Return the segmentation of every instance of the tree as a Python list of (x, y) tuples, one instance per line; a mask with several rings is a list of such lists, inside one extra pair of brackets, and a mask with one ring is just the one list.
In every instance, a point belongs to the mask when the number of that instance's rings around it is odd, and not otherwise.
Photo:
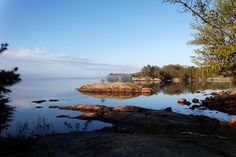
[(160, 78), (160, 76), (161, 68), (157, 66), (153, 66), (153, 78)]
[(193, 66), (183, 66), (176, 64), (177, 65), (170, 64), (162, 67), (161, 68), (157, 66), (151, 65), (144, 66), (140, 72), (133, 73), (132, 76), (135, 77), (144, 77), (159, 78), (163, 81), (170, 81), (175, 78), (177, 78), (181, 80), (181, 81), (188, 82), (193, 80), (197, 80), (204, 79), (203, 74), (202, 76), (202, 71), (199, 70), (201, 69)]
[(147, 76), (153, 78), (159, 78), (160, 77), (160, 73), (161, 69), (157, 66), (156, 66), (146, 65), (148, 66), (144, 66), (141, 71), (141, 76)]
[(193, 62), (203, 69), (206, 74), (211, 74), (227, 76), (232, 76), (236, 80), (236, 1), (234, 0), (165, 0), (163, 1), (176, 4), (181, 4), (185, 12), (191, 12), (196, 19), (192, 26), (197, 32), (194, 35), (194, 39), (188, 43), (199, 46), (195, 51), (197, 56), (193, 58)]
[(2, 43), (0, 49), (0, 53), (1, 53), (6, 50), (7, 50), (8, 43)]
[(185, 73), (185, 69), (184, 67), (180, 65), (176, 65), (170, 64), (171, 65), (166, 65), (162, 67), (161, 76), (162, 74), (162, 80), (171, 80), (175, 78), (178, 78), (183, 80), (184, 78)]
[[(8, 126), (6, 123), (12, 119), (10, 118), (13, 113), (13, 106), (12, 108), (9, 104), (8, 106), (9, 98), (5, 96), (10, 90), (8, 87), (20, 81), (20, 74), (17, 73), (18, 68), (13, 68), (12, 70), (8, 71), (4, 70), (0, 70), (0, 134), (2, 130)], [(2, 44), (1, 43), (0, 52), (1, 53), (7, 50), (7, 48), (8, 44), (6, 43)]]
[[(0, 97), (3, 94), (10, 92), (10, 88), (9, 90), (7, 87), (12, 85), (20, 81), (21, 79), (20, 80), (20, 75), (18, 72), (17, 74), (18, 68), (16, 67), (14, 68), (13, 69), (8, 71), (4, 70), (0, 70)], [(7, 50), (7, 48), (8, 44), (6, 43), (2, 44), (1, 43), (0, 52), (1, 54), (2, 52)]]
[(148, 66), (144, 66), (141, 71), (141, 75), (143, 76), (147, 76), (151, 77), (152, 73), (152, 66), (150, 65), (146, 65)]

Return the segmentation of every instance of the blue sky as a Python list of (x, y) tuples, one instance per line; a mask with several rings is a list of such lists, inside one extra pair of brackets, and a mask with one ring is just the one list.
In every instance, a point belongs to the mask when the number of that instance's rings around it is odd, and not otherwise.
[(162, 66), (166, 64), (171, 64), (192, 65), (190, 56), (194, 55), (193, 48), (186, 43), (193, 38), (190, 35), (192, 31), (189, 25), (192, 19), (191, 15), (180, 13), (181, 8), (177, 5), (163, 4), (161, 0), (59, 0), (0, 0), (0, 42), (8, 42), (10, 46), (8, 51), (0, 57), (0, 68), (9, 68), (14, 65), (19, 67), (21, 72), (25, 74), (31, 74), (50, 75), (54, 76), (62, 74), (66, 76), (76, 77), (80, 76), (85, 77), (92, 77), (101, 76), (111, 72), (133, 72), (137, 71), (143, 66), (148, 64)]

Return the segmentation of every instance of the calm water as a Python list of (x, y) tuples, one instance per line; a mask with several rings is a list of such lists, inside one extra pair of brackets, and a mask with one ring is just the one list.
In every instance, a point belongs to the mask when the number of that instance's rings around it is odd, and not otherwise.
[[(13, 86), (12, 91), (9, 96), (11, 99), (10, 105), (14, 107), (14, 112), (8, 124), (10, 125), (1, 132), (2, 135), (10, 135), (23, 134), (25, 130), (33, 132), (44, 132), (49, 131), (54, 133), (58, 133), (74, 131), (88, 131), (97, 130), (107, 126), (111, 126), (111, 124), (95, 121), (88, 121), (73, 119), (57, 118), (58, 115), (64, 115), (77, 116), (83, 113), (80, 112), (54, 109), (49, 109), (48, 106), (53, 105), (63, 106), (77, 104), (98, 104), (110, 106), (127, 105), (132, 105), (160, 110), (168, 107), (172, 107), (173, 111), (178, 113), (187, 114), (204, 115), (226, 121), (236, 117), (236, 116), (231, 116), (227, 114), (219, 112), (206, 110), (197, 110), (199, 109), (192, 110), (187, 106), (178, 104), (177, 102), (178, 98), (183, 97), (190, 101), (194, 98), (202, 99), (213, 91), (220, 91), (229, 88), (231, 85), (227, 83), (221, 84), (217, 83), (213, 84), (190, 85), (178, 84), (171, 84), (163, 86), (159, 85), (154, 85), (158, 92), (154, 95), (150, 96), (139, 96), (127, 99), (120, 99), (116, 95), (115, 99), (111, 98), (101, 98), (101, 96), (88, 96), (81, 93), (74, 89), (88, 83), (99, 82), (99, 79), (24, 79), (20, 83)], [(43, 99), (48, 100), (53, 98), (60, 100), (57, 102), (50, 102), (48, 101), (42, 104), (44, 108), (36, 108), (37, 104), (31, 102), (33, 100), (38, 100)], [(204, 92), (196, 93), (194, 91), (199, 89)]]

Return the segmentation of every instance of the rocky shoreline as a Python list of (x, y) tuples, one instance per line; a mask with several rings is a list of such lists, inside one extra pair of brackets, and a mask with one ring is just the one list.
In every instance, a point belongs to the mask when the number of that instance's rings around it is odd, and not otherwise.
[(217, 134), (227, 136), (235, 135), (236, 131), (236, 122), (224, 122), (204, 116), (188, 115), (184, 115), (177, 113), (171, 111), (171, 109), (159, 110), (150, 109), (133, 106), (125, 106), (109, 107), (101, 105), (91, 104), (77, 104), (79, 105), (65, 106), (52, 106), (49, 108), (57, 108), (65, 110), (70, 110), (84, 112), (84, 114), (74, 117), (64, 115), (63, 118), (73, 118), (85, 120), (98, 120), (103, 122), (107, 122), (113, 124), (113, 126), (118, 126), (130, 130), (130, 132), (141, 132), (159, 134), (159, 133), (174, 134), (184, 132), (193, 132), (207, 134)]
[[(38, 137), (35, 139), (30, 139), (22, 140), (21, 138), (19, 143), (25, 148), (22, 148), (14, 142), (10, 143), (0, 139), (0, 156), (48, 156), (52, 157), (57, 156), (90, 156), (97, 157), (110, 156), (114, 157), (123, 156), (133, 156), (137, 157), (148, 156), (181, 156), (186, 157), (191, 156), (195, 157), (202, 156), (208, 156), (212, 157), (219, 156), (235, 156), (236, 152), (236, 121), (223, 122), (215, 119), (204, 116), (188, 115), (184, 115), (173, 112), (171, 107), (161, 110), (157, 110), (133, 106), (120, 106), (112, 107), (94, 104), (78, 104), (70, 106), (48, 106), (52, 109), (70, 110), (83, 112), (84, 113), (74, 117), (67, 115), (58, 115), (57, 118), (69, 118), (87, 120), (96, 120), (113, 124), (113, 126), (104, 128), (98, 131), (90, 132), (76, 132), (72, 133), (48, 135), (43, 137)], [(197, 107), (207, 108), (232, 114), (236, 114), (235, 109), (236, 90), (222, 92), (214, 92), (204, 100), (192, 99), (192, 103), (198, 103)], [(179, 99), (180, 104), (188, 105), (187, 99)], [(119, 97), (120, 94), (114, 94), (110, 91), (110, 95)], [(125, 98), (127, 94), (122, 94)], [(59, 101), (55, 99), (51, 101)]]
[(236, 114), (236, 89), (232, 89), (224, 92), (214, 92), (210, 94), (213, 96), (208, 97), (203, 101), (201, 106), (203, 106), (212, 110), (215, 110), (223, 112), (230, 114)]
[[(195, 98), (191, 102), (196, 103), (189, 108), (193, 110), (197, 108), (200, 109), (206, 109), (218, 111), (230, 114), (231, 115), (236, 115), (236, 88), (228, 90), (227, 91), (215, 92), (210, 93), (210, 96), (207, 97), (203, 100), (199, 100)], [(188, 105), (189, 107), (188, 103), (192, 104), (186, 100), (187, 99), (181, 98), (177, 102), (181, 104)], [(197, 103), (198, 105), (195, 104)]]

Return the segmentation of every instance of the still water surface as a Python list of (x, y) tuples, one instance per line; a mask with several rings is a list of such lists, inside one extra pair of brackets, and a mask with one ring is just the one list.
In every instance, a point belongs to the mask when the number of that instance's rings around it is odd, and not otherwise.
[[(190, 101), (194, 98), (203, 99), (210, 93), (213, 91), (220, 91), (231, 87), (231, 83), (225, 83), (203, 84), (199, 85), (195, 84), (191, 85), (177, 84), (171, 84), (163, 86), (158, 84), (154, 86), (157, 90), (156, 94), (149, 96), (140, 96), (124, 99), (118, 97), (112, 98), (111, 97), (105, 98), (97, 98), (97, 96), (88, 96), (79, 92), (75, 89), (87, 83), (92, 83), (99, 82), (99, 79), (79, 79), (75, 78), (71, 79), (25, 79), (11, 88), (12, 92), (9, 96), (11, 100), (10, 105), (14, 107), (14, 111), (10, 122), (8, 122), (9, 126), (0, 133), (5, 136), (8, 135), (15, 135), (23, 132), (24, 129), (29, 131), (36, 132), (40, 129), (42, 132), (46, 130), (52, 133), (60, 133), (74, 131), (89, 131), (102, 129), (104, 127), (112, 125), (98, 121), (89, 121), (74, 119), (57, 118), (58, 115), (70, 115), (71, 117), (80, 115), (82, 112), (54, 109), (50, 109), (49, 106), (54, 105), (62, 106), (78, 104), (97, 104), (109, 106), (132, 105), (161, 110), (171, 106), (174, 112), (185, 114), (204, 115), (226, 121), (236, 117), (236, 116), (215, 111), (203, 110), (197, 110), (199, 109), (192, 110), (187, 106), (178, 104), (177, 100), (181, 97), (185, 98)], [(59, 102), (46, 102), (41, 104), (44, 108), (36, 108), (37, 104), (31, 102), (34, 100), (39, 100), (42, 99), (48, 100), (51, 99), (59, 99)], [(201, 90), (201, 93), (196, 93), (195, 90)], [(46, 129), (41, 126), (46, 125)], [(36, 131), (35, 128), (39, 129)]]

